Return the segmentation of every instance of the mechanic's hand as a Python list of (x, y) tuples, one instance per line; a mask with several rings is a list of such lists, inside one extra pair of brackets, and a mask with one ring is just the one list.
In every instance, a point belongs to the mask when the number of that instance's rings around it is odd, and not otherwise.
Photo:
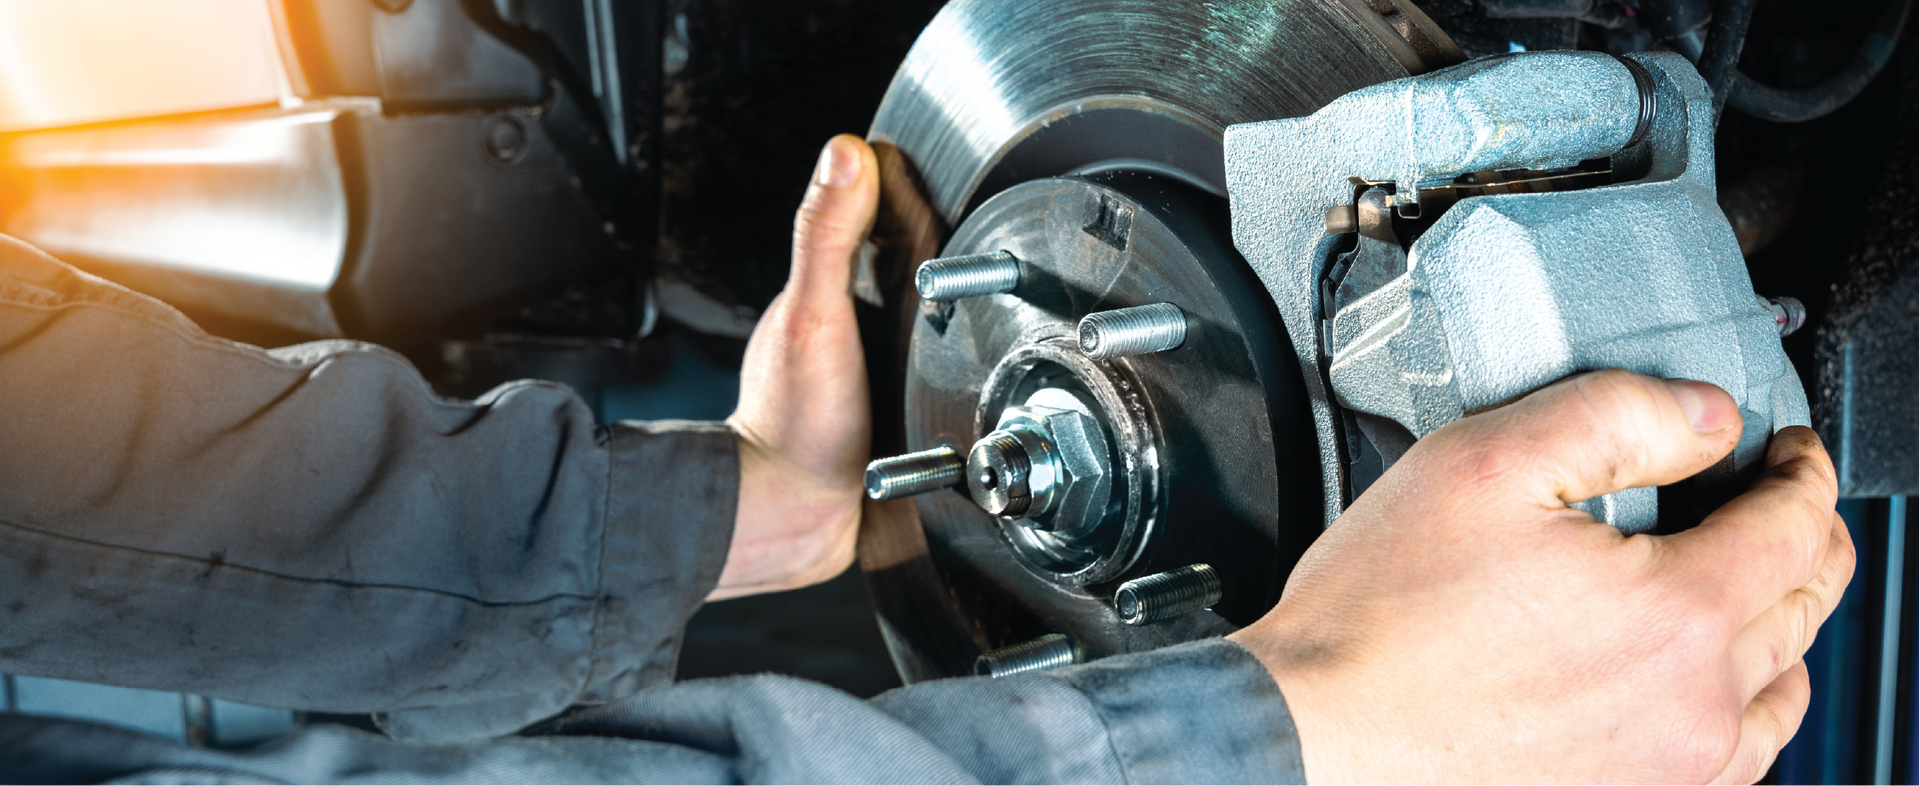
[(1811, 430), (1787, 427), (1773, 437), (1765, 476), (1694, 529), (1669, 536), (1623, 535), (1566, 504), (1630, 487), (1673, 483), (1708, 467), (1734, 447), (1742, 426), (1734, 402), (1717, 387), (1609, 371), (1571, 378), (1499, 409), (1454, 422), (1419, 442), (1314, 543), (1290, 577), (1280, 604), (1256, 624), (1233, 635), (1271, 670), (1296, 720), (1309, 781), (1562, 781), (1751, 782), (1761, 777), (1804, 715), (1810, 689), (1802, 656), (1852, 576), (1855, 552), (1835, 508), (1833, 467)]
[(739, 406), (729, 421), (739, 438), (740, 486), (734, 536), (714, 599), (795, 588), (824, 581), (841, 573), (851, 563), (861, 510), (863, 469), (870, 450), (870, 415), (866, 372), (850, 289), (855, 258), (875, 217), (878, 176), (873, 152), (857, 137), (841, 134), (826, 145), (796, 219), (791, 277), (755, 327), (744, 357)]

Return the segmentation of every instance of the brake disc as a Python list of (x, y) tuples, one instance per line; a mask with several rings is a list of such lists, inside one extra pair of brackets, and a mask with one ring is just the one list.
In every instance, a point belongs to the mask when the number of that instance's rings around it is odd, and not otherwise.
[[(1387, 0), (1210, 2), (962, 0), (946, 7), (921, 35), (893, 80), (869, 134), (882, 158), (884, 205), (874, 239), (884, 252), (863, 278), (882, 305), (862, 313), (874, 394), (876, 456), (947, 447), (961, 454), (1042, 389), (1097, 420), (1111, 503), (1071, 529), (1041, 519), (989, 514), (961, 487), (867, 505), (859, 550), (883, 633), (906, 681), (970, 674), (980, 654), (1043, 639), (1084, 660), (1222, 633), (1255, 619), (1274, 603), (1291, 564), (1322, 527), (1318, 450), (1291, 353), (1273, 304), (1231, 245), (1221, 138), (1231, 124), (1306, 115), (1351, 90), (1458, 61), (1459, 51), (1412, 5)], [(1093, 360), (1075, 345), (1074, 324), (1090, 312), (1169, 303), (1185, 314), (1186, 339), (1173, 351)], [(1155, 625), (1127, 625), (1111, 601), (1120, 583), (1197, 563), (1210, 565), (1222, 598), (1211, 609)], [(1009, 252), (1020, 261), (1021, 286), (1014, 292), (942, 303), (920, 302), (907, 273), (939, 249), (942, 255)]]

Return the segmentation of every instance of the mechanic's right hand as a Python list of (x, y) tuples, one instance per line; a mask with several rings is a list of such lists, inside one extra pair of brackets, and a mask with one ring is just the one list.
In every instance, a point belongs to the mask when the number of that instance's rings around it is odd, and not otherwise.
[(1735, 403), (1717, 387), (1611, 371), (1577, 376), (1498, 409), (1454, 422), (1420, 441), (1321, 536), (1292, 573), (1278, 607), (1233, 637), (1268, 666), (1294, 715), (1309, 781), (1564, 781), (1751, 782), (1762, 776), (1805, 712), (1810, 688), (1802, 656), (1852, 576), (1855, 552), (1835, 509), (1833, 466), (1812, 431), (1794, 426), (1774, 434), (1762, 479), (1693, 529), (1669, 536), (1625, 536), (1567, 504), (1629, 487), (1670, 484), (1711, 466), (1734, 446), (1742, 427)]

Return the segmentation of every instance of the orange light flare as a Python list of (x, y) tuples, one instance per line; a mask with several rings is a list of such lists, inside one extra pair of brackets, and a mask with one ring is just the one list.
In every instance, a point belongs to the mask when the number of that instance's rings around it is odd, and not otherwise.
[(34, 129), (280, 103), (286, 91), (266, 0), (0, 0), (0, 132)]

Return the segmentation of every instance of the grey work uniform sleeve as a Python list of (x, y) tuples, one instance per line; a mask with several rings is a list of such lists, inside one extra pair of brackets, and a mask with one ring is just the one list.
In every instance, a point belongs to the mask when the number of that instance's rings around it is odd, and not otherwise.
[[(1299, 782), (1298, 740), (1280, 692), (1256, 658), (1219, 639), (1039, 674), (922, 683), (865, 702), (818, 684), (773, 675), (670, 684), (680, 630), (723, 566), (738, 481), (734, 437), (716, 424), (630, 424), (597, 430), (587, 409), (564, 389), (532, 382), (506, 386), (473, 403), (436, 399), (403, 360), (378, 348), (339, 342), (268, 352), (209, 337), (164, 305), (79, 273), (15, 241), (0, 236), (0, 671), (188, 691), (270, 706), (376, 713), (398, 740), (331, 726), (308, 727), (242, 752), (196, 748), (109, 725), (0, 714), (0, 781), (63, 782), (114, 779), (172, 782), (739, 782)], [(480, 740), (594, 701), (518, 736)]]
[(1250, 652), (1218, 638), (1039, 674), (937, 681), (897, 689), (867, 703), (812, 682), (772, 676), (703, 680), (652, 688), (615, 703), (573, 713), (522, 736), (476, 743), (410, 744), (338, 727), (310, 727), (246, 751), (226, 752), (195, 748), (102, 725), (0, 718), (0, 778), (18, 782), (67, 782), (117, 779), (126, 782), (325, 782), (946, 783), (1303, 783), (1297, 736), (1275, 683)]
[(397, 738), (471, 739), (511, 732), (577, 704), (608, 701), (670, 680), (684, 623), (716, 583), (732, 531), (737, 474), (735, 437), (721, 424), (665, 423), (597, 427), (589, 409), (564, 387), (531, 381), (506, 385), (471, 403), (436, 398), (404, 358), (378, 347), (336, 340), (267, 351), (209, 336), (164, 304), (79, 272), (11, 238), (0, 236), (0, 672), (190, 692), (262, 705), (319, 711), (370, 712)]

